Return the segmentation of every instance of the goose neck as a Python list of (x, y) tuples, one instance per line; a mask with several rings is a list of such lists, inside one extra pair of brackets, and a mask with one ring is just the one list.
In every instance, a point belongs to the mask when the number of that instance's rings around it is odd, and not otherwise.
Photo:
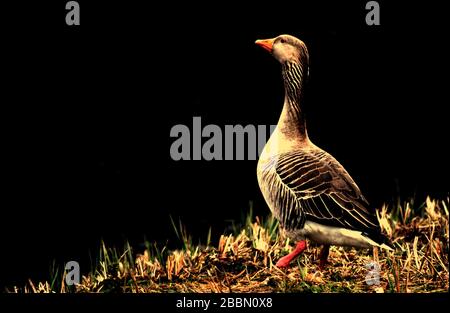
[(293, 63), (286, 63), (282, 65), (282, 72), (285, 90), (285, 96), (283, 109), (278, 125), (283, 133), (289, 137), (296, 137), (301, 140), (306, 140), (307, 138), (306, 125), (303, 113), (301, 109), (301, 104), (303, 97), (303, 89), (304, 85), (303, 74), (305, 69), (299, 64)]

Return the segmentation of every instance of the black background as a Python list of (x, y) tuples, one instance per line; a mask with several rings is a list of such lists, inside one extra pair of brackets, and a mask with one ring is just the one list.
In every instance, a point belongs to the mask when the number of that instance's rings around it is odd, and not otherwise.
[(366, 26), (364, 1), (306, 4), (311, 1), (198, 4), (188, 3), (144, 4), (140, 2), (81, 1), (81, 27), (65, 25), (65, 1), (21, 3), (1, 5), (2, 57), (1, 84), (2, 149), (1, 248), (0, 285), (23, 284), (27, 278), (46, 279), (50, 261), (78, 260), (86, 271), (89, 251), (95, 255), (100, 238), (119, 246), (126, 238), (138, 247), (144, 238), (177, 246), (168, 214), (181, 219), (196, 239), (204, 239), (210, 226), (217, 235), (248, 210), (251, 200), (257, 215), (269, 213), (256, 182), (256, 161), (173, 161), (170, 157), (170, 128), (176, 124), (192, 125), (192, 116), (201, 116), (204, 125), (268, 125), (277, 123), (283, 99), (280, 65), (262, 49), (254, 45), (255, 40), (287, 33), (297, 36), (307, 44), (310, 55), (310, 77), (304, 107), (311, 140), (337, 158), (348, 170), (372, 205), (379, 207), (382, 203), (415, 197), (419, 203), (428, 195), (441, 198), (448, 195), (447, 117), (446, 109), (447, 70), (443, 62), (446, 51), (443, 10), (437, 5), (381, 2), (381, 26)]

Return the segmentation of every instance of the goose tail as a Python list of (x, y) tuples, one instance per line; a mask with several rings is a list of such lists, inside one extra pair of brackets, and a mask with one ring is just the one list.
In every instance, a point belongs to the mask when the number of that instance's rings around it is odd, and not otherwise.
[(373, 246), (376, 246), (389, 251), (394, 251), (395, 249), (394, 245), (392, 244), (391, 240), (381, 233), (374, 233), (370, 234), (366, 233), (363, 233), (363, 235), (368, 242)]

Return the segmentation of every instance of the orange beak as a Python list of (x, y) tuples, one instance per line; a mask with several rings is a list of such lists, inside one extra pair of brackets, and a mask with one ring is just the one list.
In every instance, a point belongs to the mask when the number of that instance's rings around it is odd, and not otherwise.
[(272, 52), (273, 45), (274, 39), (267, 39), (263, 40), (256, 40), (255, 43), (256, 44), (260, 46), (266, 50), (270, 52)]

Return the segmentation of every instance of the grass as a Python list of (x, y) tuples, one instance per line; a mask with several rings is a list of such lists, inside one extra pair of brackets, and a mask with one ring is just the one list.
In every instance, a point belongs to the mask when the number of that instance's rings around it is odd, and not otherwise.
[[(82, 276), (81, 283), (76, 286), (66, 286), (65, 281), (65, 271), (54, 266), (52, 278), (45, 282), (35, 282), (30, 280), (22, 287), (9, 288), (8, 292), (29, 293), (101, 292), (134, 293), (199, 292), (332, 292), (381, 292), (400, 293), (449, 292), (449, 265), (448, 261), (449, 243), (449, 200), (428, 200), (415, 207), (412, 202), (398, 203), (393, 207), (383, 206), (377, 213), (382, 229), (392, 240), (396, 248), (394, 252), (351, 248), (331, 247), (329, 259), (330, 265), (320, 271), (317, 262), (320, 247), (311, 243), (305, 252), (287, 269), (281, 270), (274, 265), (279, 258), (292, 250), (291, 242), (279, 235), (277, 222), (271, 217), (264, 219), (255, 216), (250, 212), (241, 226), (234, 225), (232, 233), (221, 235), (216, 246), (211, 245), (211, 230), (207, 236), (206, 245), (195, 245), (183, 225), (172, 220), (173, 227), (181, 243), (178, 250), (170, 251), (165, 247), (147, 243), (144, 253), (135, 253), (128, 243), (121, 249), (101, 245), (97, 264), (92, 272)], [(375, 260), (380, 266), (379, 283), (370, 285), (365, 281), (369, 271), (367, 264)]]

